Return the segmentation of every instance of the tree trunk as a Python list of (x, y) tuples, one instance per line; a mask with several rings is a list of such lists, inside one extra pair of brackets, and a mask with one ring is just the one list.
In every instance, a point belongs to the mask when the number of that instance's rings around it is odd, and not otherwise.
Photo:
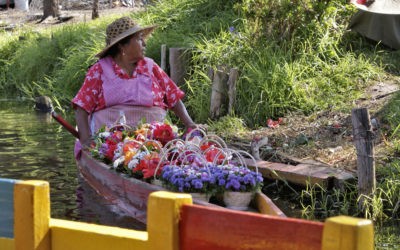
[(59, 1), (57, 0), (44, 0), (43, 3), (43, 16), (41, 21), (42, 21), (48, 17), (51, 16), (56, 17), (60, 15), (59, 12)]
[(92, 20), (99, 18), (99, 0), (93, 0), (92, 18)]

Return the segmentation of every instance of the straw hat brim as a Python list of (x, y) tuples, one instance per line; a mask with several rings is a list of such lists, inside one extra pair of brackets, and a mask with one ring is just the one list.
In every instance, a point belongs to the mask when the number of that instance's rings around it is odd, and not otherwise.
[(120, 34), (110, 42), (110, 44), (105, 47), (102, 51), (95, 55), (97, 57), (101, 58), (104, 57), (108, 50), (120, 41), (125, 38), (136, 33), (141, 32), (142, 32), (143, 38), (146, 39), (154, 30), (157, 26), (156, 25), (152, 25), (152, 26), (143, 27), (137, 26), (135, 26), (127, 30)]

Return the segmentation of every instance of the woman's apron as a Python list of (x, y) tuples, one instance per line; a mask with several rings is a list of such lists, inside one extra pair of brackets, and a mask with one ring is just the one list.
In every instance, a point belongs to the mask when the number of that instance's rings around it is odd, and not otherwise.
[[(94, 112), (89, 116), (89, 123), (92, 136), (102, 127), (105, 125), (109, 128), (118, 122), (122, 112), (125, 116), (127, 126), (135, 127), (143, 118), (148, 123), (156, 121), (164, 121), (167, 111), (160, 107), (154, 106), (153, 105), (152, 80), (149, 74), (138, 74), (137, 77), (128, 79), (121, 79), (114, 71), (111, 57), (107, 57), (99, 60), (99, 62), (103, 70), (102, 78), (103, 82), (102, 88), (105, 101), (105, 109)], [(75, 144), (75, 157), (79, 157), (81, 148), (79, 141)], [(145, 58), (145, 59), (151, 70), (154, 62), (150, 58)]]

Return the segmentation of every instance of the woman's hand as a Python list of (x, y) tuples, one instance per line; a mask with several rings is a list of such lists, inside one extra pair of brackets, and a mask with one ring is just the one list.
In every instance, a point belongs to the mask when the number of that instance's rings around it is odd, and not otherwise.
[(83, 149), (86, 149), (91, 146), (93, 139), (92, 141), (88, 120), (88, 113), (83, 109), (79, 107), (78, 106), (75, 113), (75, 117), (78, 128), (79, 138), (81, 144)]
[(92, 138), (90, 137), (84, 141), (80, 140), (82, 147), (82, 149), (86, 149), (84, 150), (91, 148), (94, 142)]

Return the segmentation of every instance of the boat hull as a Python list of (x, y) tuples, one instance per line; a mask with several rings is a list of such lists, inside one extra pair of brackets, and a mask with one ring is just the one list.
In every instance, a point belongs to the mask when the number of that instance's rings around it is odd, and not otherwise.
[[(125, 175), (117, 172), (109, 167), (109, 166), (95, 159), (87, 152), (83, 150), (81, 157), (77, 162), (79, 173), (86, 183), (90, 185), (95, 191), (118, 209), (118, 212), (131, 216), (142, 223), (146, 224), (146, 219), (147, 203), (150, 193), (156, 191), (167, 190), (160, 186), (151, 184)], [(259, 213), (276, 216), (285, 217), (284, 213), (265, 195), (260, 192), (255, 195), (253, 203)], [(193, 203), (205, 206), (227, 209), (221, 206), (199, 200), (194, 199)]]

